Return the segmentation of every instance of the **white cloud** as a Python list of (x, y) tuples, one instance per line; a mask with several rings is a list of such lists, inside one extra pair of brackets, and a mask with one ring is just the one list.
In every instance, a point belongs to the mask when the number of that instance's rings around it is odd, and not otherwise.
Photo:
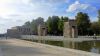
[[(30, 13), (36, 12), (34, 13), (42, 12), (46, 13), (45, 12), (46, 9), (46, 12), (50, 12), (54, 11), (55, 8), (58, 4), (68, 2), (68, 0), (0, 0), (0, 16), (5, 17), (9, 15), (16, 14), (23, 14), (27, 13), (25, 14), (32, 12)], [(44, 10), (44, 11), (43, 11), (43, 10)]]
[(25, 14), (29, 13), (27, 14), (31, 13), (31, 14), (35, 12), (35, 13), (44, 12), (44, 13), (47, 12), (53, 12), (57, 6), (58, 5), (62, 3), (65, 3), (69, 1), (70, 0), (0, 0), (0, 15), (1, 17), (5, 17), (9, 15), (16, 14), (23, 14), (27, 13)]
[(91, 11), (96, 10), (96, 8), (91, 6), (90, 4), (82, 4), (78, 1), (75, 1), (75, 3), (71, 4), (66, 11), (69, 12), (73, 12), (77, 11), (75, 12), (80, 11), (86, 11), (84, 10), (88, 11), (89, 9), (89, 12), (91, 8), (93, 10)]
[(60, 4), (64, 3), (68, 3), (69, 0), (0, 0), (0, 18), (1, 16), (0, 21), (0, 33), (2, 33), (6, 32), (7, 28), (9, 28), (13, 26), (22, 25), (25, 21), (32, 20), (35, 16), (35, 18), (41, 16), (42, 17), (46, 17), (57, 14), (59, 13), (55, 13), (56, 9), (56, 7)]
[[(58, 9), (59, 6), (65, 3), (67, 3), (71, 0), (0, 0), (0, 33), (6, 32), (7, 28), (9, 28), (13, 26), (21, 25), (25, 22), (29, 20), (30, 21), (34, 18), (38, 17), (40, 16), (45, 18), (49, 16), (56, 15), (63, 15), (62, 13), (64, 12), (65, 13), (65, 11), (62, 12), (60, 9), (59, 7)], [(74, 2), (76, 3), (70, 5), (67, 10), (67, 12), (70, 12), (84, 10), (88, 11), (88, 10), (92, 12), (93, 12), (93, 10), (97, 9), (88, 4), (82, 4), (78, 1)], [(64, 10), (63, 7), (62, 9)], [(67, 14), (63, 14), (65, 15)]]
[[(17, 12), (16, 8), (18, 7), (18, 5), (24, 4), (23, 5), (28, 5), (30, 0), (0, 0), (0, 16), (2, 16), (2, 17), (6, 17), (7, 15), (10, 15), (10, 14), (16, 14)], [(17, 7), (15, 8), (15, 7)]]
[[(30, 2), (30, 0), (0, 0), (0, 33), (2, 33), (6, 32), (7, 28), (9, 28), (13, 26), (20, 25), (21, 25), (26, 21), (28, 20), (26, 20), (27, 16), (26, 19), (24, 15), (20, 16), (16, 16), (16, 19), (15, 16), (10, 17), (9, 15), (13, 15), (18, 14), (19, 15), (22, 13), (18, 10), (16, 9), (19, 9), (20, 6), (24, 6), (31, 5)], [(19, 21), (20, 21), (20, 22), (19, 23)]]

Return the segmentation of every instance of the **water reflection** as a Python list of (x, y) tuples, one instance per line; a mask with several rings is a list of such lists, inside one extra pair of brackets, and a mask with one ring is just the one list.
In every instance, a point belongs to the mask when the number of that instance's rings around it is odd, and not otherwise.
[(77, 49), (80, 50), (92, 52), (96, 53), (100, 53), (100, 41), (89, 41), (77, 42), (71, 42), (67, 41), (65, 42), (64, 43), (64, 47), (69, 48)]
[[(69, 41), (63, 41), (65, 42), (61, 41), (45, 41), (45, 44), (47, 44), (59, 46), (69, 48), (80, 50), (91, 52), (98, 53), (100, 54), (100, 41), (94, 40), (96, 41), (85, 41), (81, 42)], [(39, 41), (35, 41), (33, 42), (37, 42)], [(42, 43), (43, 43), (43, 42), (42, 41)]]

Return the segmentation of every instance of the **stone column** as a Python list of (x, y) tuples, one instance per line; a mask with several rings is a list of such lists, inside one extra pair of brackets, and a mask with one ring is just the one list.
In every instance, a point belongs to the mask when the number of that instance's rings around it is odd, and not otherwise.
[(75, 20), (69, 20), (68, 22), (64, 22), (64, 34), (63, 32), (64, 37), (69, 38), (77, 38), (78, 36), (77, 26), (75, 22)]
[[(42, 39), (42, 37), (47, 35), (47, 27), (43, 25), (39, 25), (38, 28), (38, 30), (39, 42), (43, 42), (45, 43), (45, 40)], [(42, 40), (43, 40), (44, 41), (42, 41)]]
[(41, 25), (39, 25), (38, 28), (38, 36), (46, 36), (47, 34), (47, 28), (45, 26)]
[(65, 38), (63, 42), (65, 47), (72, 47), (70, 45), (74, 46), (71, 48), (75, 48), (75, 43), (74, 42), (70, 43), (72, 42), (70, 41), (65, 40), (68, 38), (77, 38), (78, 37), (78, 33), (77, 26), (75, 20), (69, 20), (68, 22), (64, 22), (64, 29), (63, 33), (64, 37)]

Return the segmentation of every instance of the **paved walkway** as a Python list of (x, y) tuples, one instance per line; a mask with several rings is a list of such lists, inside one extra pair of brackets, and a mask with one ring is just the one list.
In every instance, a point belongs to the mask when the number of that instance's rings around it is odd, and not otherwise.
[(99, 54), (91, 53), (83, 51), (76, 50), (65, 48), (53, 46), (48, 45), (44, 44), (36, 43), (22, 40), (15, 39), (11, 39), (5, 40), (1, 39), (3, 40), (0, 40), (0, 56), (100, 56)]

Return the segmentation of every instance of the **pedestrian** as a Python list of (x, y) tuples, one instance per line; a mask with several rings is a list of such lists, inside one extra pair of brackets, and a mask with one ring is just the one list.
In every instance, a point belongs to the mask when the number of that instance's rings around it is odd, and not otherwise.
[(94, 34), (94, 39), (98, 39), (96, 37), (96, 34)]

